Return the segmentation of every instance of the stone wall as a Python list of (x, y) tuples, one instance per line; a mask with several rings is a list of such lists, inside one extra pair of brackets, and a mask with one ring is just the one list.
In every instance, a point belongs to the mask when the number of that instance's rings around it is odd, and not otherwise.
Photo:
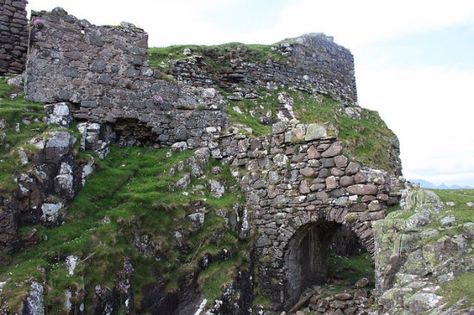
[(320, 33), (310, 33), (297, 38), (285, 40), (273, 46), (275, 53), (279, 53), (286, 57), (286, 61), (274, 61), (270, 59), (263, 63), (249, 62), (244, 51), (241, 56), (237, 50), (234, 55), (221, 55), (215, 56), (216, 62), (226, 65), (225, 69), (230, 68), (230, 70), (215, 71), (206, 65), (198, 53), (182, 60), (177, 60), (172, 67), (172, 74), (179, 80), (193, 85), (209, 87), (216, 85), (229, 91), (242, 96), (255, 94), (259, 88), (273, 88), (281, 86), (292, 87), (312, 93), (318, 93), (327, 95), (347, 106), (354, 106), (357, 101), (357, 96), (353, 57), (349, 50), (334, 43), (333, 38)]
[(314, 124), (306, 125), (288, 125), (283, 122), (273, 125), (273, 134), (267, 137), (250, 139), (243, 136), (224, 137), (220, 146), (212, 151), (212, 155), (234, 166), (236, 174), (244, 174), (239, 177), (241, 184), (247, 192), (247, 208), (253, 215), (257, 252), (257, 282), (274, 303), (281, 305), (288, 302), (290, 279), (287, 279), (288, 266), (286, 260), (290, 247), (290, 242), (299, 230), (311, 224), (328, 222), (342, 224), (351, 229), (369, 252), (374, 253), (374, 241), (371, 222), (385, 218), (387, 205), (397, 203), (397, 195), (391, 192), (391, 179), (385, 172), (364, 168), (344, 155), (342, 145), (326, 126)]
[(28, 25), (26, 9), (27, 1), (25, 0), (0, 0), (0, 76), (7, 74), (15, 74), (22, 73), (25, 67), (26, 58), (28, 43)]
[(33, 12), (33, 16), (30, 53), (26, 73), (26, 93), (28, 99), (43, 103), (70, 102), (76, 120), (123, 126), (118, 134), (126, 144), (140, 144), (140, 141), (129, 140), (133, 138), (156, 144), (169, 145), (181, 141), (187, 141), (190, 147), (205, 146), (208, 139), (213, 137), (226, 122), (222, 99), (214, 89), (203, 89), (158, 79), (160, 74), (147, 67), (147, 34), (142, 30), (128, 23), (123, 23), (119, 26), (95, 26), (84, 20), (79, 20), (58, 7), (51, 12)]
[(185, 141), (189, 148), (205, 146), (226, 127), (225, 101), (217, 89), (223, 87), (244, 95), (254, 95), (258, 89), (285, 86), (328, 95), (348, 106), (356, 104), (357, 99), (352, 55), (348, 50), (334, 43), (331, 38), (321, 34), (310, 34), (275, 45), (275, 50), (287, 58), (286, 63), (281, 64), (270, 60), (264, 64), (251, 63), (239, 58), (222, 60), (234, 70), (227, 73), (206, 72), (196, 60), (196, 56), (175, 63), (172, 71), (178, 81), (163, 80), (159, 71), (148, 67), (147, 54), (147, 33), (127, 22), (117, 26), (95, 26), (84, 20), (79, 20), (58, 7), (51, 12), (33, 12), (30, 51), (26, 74), (26, 95), (31, 100), (44, 103), (68, 102), (72, 104), (75, 120), (111, 125), (118, 132), (116, 140), (123, 144), (150, 144), (169, 145)]

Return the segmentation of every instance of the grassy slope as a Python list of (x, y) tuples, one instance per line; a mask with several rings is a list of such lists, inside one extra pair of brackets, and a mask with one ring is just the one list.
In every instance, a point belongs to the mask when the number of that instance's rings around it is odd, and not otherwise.
[[(460, 190), (435, 190), (436, 193), (441, 199), (445, 203), (450, 201), (456, 204), (453, 206), (448, 206), (446, 215), (451, 214), (455, 216), (457, 222), (462, 223), (474, 222), (474, 208), (466, 205), (467, 202), (474, 202), (474, 189), (464, 189)], [(474, 305), (474, 273), (470, 272), (457, 275), (454, 279), (443, 284), (440, 292), (443, 297), (445, 302), (449, 305), (452, 305), (462, 299), (466, 300), (465, 301), (464, 305)]]
[(0, 138), (4, 138), (3, 143), (0, 147), (0, 195), (9, 195), (16, 186), (13, 180), (12, 174), (17, 174), (24, 169), (21, 167), (17, 149), (21, 147), (26, 150), (30, 149), (26, 143), (26, 141), (50, 128), (43, 121), (44, 113), (42, 105), (24, 100), (21, 94), (12, 100), (9, 95), (13, 92), (6, 82), (6, 78), (0, 77), (0, 119), (6, 123), (5, 130), (0, 130)]
[[(240, 249), (247, 245), (239, 242), (236, 235), (226, 228), (224, 219), (216, 215), (215, 209), (231, 209), (233, 204), (242, 200), (240, 193), (236, 191), (227, 193), (221, 200), (197, 193), (184, 194), (180, 191), (170, 192), (168, 188), (180, 176), (169, 177), (167, 172), (173, 165), (189, 156), (190, 152), (176, 153), (167, 158), (168, 151), (144, 148), (123, 148), (113, 147), (109, 156), (101, 162), (99, 170), (88, 182), (69, 208), (65, 225), (52, 229), (46, 229), (40, 226), (35, 226), (42, 241), (34, 247), (16, 254), (10, 266), (0, 268), (0, 281), (8, 280), (4, 290), (12, 310), (17, 310), (28, 289), (27, 283), (32, 279), (46, 281), (48, 287), (44, 301), (51, 312), (61, 313), (64, 300), (64, 289), (69, 288), (80, 289), (84, 287), (90, 293), (97, 284), (113, 287), (117, 279), (113, 275), (119, 271), (126, 256), (131, 258), (136, 271), (134, 282), (137, 307), (141, 300), (140, 286), (154, 281), (153, 272), (157, 271), (167, 281), (169, 290), (175, 289), (179, 277), (195, 268), (200, 257), (207, 253), (215, 253), (224, 248)], [(190, 250), (184, 253), (176, 250), (173, 245), (174, 230), (188, 230), (190, 224), (185, 218), (188, 202), (204, 199), (207, 205), (206, 223), (202, 229), (189, 237)], [(235, 255), (231, 263), (216, 263), (220, 269), (219, 274), (207, 271), (207, 275), (199, 280), (201, 287), (207, 289), (203, 292), (211, 299), (217, 297), (221, 286), (230, 281), (242, 258)], [(159, 259), (142, 257), (132, 246), (133, 234), (148, 235), (159, 251)], [(63, 261), (66, 255), (77, 255), (82, 259), (74, 276), (68, 276)], [(223, 173), (213, 177), (233, 185), (229, 170), (225, 169)], [(33, 227), (23, 228), (23, 233), (28, 233)], [(103, 218), (110, 218), (110, 223), (104, 225)], [(199, 180), (194, 180), (194, 184), (199, 184)]]
[[(463, 223), (474, 222), (474, 208), (466, 205), (467, 202), (474, 202), (474, 189), (461, 189), (459, 190), (434, 190), (444, 203), (449, 202), (454, 202), (455, 206), (446, 206), (446, 212), (444, 216), (451, 214), (455, 216), (457, 223)], [(440, 292), (447, 304), (451, 305), (463, 299), (465, 301), (464, 305), (474, 305), (474, 272), (470, 272), (458, 274), (454, 279), (443, 284)], [(461, 232), (460, 230), (456, 229), (456, 232)]]

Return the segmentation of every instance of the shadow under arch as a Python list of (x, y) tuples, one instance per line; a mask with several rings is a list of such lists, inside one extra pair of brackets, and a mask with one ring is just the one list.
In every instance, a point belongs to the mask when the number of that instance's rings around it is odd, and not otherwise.
[(328, 282), (329, 272), (329, 257), (331, 253), (341, 256), (348, 256), (357, 255), (367, 251), (363, 243), (349, 225), (321, 219), (315, 222), (311, 222), (300, 226), (288, 243), (285, 254), (285, 308), (288, 308), (295, 304), (302, 293), (305, 289), (313, 285), (320, 285)]

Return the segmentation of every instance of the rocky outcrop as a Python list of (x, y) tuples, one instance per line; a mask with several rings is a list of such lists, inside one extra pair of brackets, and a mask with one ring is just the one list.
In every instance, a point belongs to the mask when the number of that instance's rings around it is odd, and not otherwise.
[(473, 229), (474, 224), (459, 222), (454, 215), (449, 213), (437, 195), (430, 191), (425, 191), (418, 188), (405, 189), (401, 203), (403, 210), (393, 212), (385, 219), (374, 223), (376, 276), (376, 286), (378, 297), (378, 301), (384, 313), (397, 314), (407, 313), (412, 314), (430, 313), (443, 314), (463, 314), (474, 311), (472, 306), (463, 301), (463, 296), (458, 297), (454, 304), (449, 304), (445, 298), (447, 293), (442, 289), (447, 283), (474, 271)]
[(61, 221), (66, 204), (74, 197), (82, 186), (84, 180), (90, 173), (84, 171), (84, 165), (76, 160), (74, 150), (74, 138), (68, 131), (55, 131), (36, 137), (30, 141), (35, 151), (22, 151), (25, 157), (25, 163), (31, 167), (16, 179), (17, 188), (12, 197), (2, 199), (2, 211), (0, 217), (0, 223), (3, 228), (0, 232), (0, 250), (8, 252), (21, 246), (16, 234), (18, 226), (39, 223), (49, 226), (58, 225)]
[(36, 241), (34, 233), (26, 239), (19, 239), (17, 232), (18, 228), (25, 225), (40, 224), (47, 226), (56, 226), (61, 223), (67, 205), (74, 197), (85, 183), (85, 179), (92, 173), (94, 160), (86, 161), (79, 161), (77, 157), (77, 150), (75, 144), (77, 140), (71, 130), (65, 129), (55, 129), (59, 126), (68, 127), (72, 121), (68, 108), (64, 103), (49, 105), (46, 109), (47, 116), (44, 118), (45, 122), (53, 125), (51, 129), (30, 139), (25, 143), (13, 149), (20, 160), (16, 174), (12, 174), (15, 188), (12, 193), (3, 191), (0, 198), (0, 227), (0, 249), (2, 253), (0, 264), (4, 264), (8, 259), (7, 254), (23, 246), (30, 246)]
[(0, 75), (11, 74), (17, 74), (22, 73), (25, 68), (28, 40), (28, 25), (26, 8), (27, 2), (26, 0), (0, 0)]

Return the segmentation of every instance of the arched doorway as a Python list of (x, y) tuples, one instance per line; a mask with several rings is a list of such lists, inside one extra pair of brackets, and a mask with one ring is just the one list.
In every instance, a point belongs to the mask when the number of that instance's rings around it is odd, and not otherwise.
[(285, 256), (286, 284), (285, 292), (286, 296), (284, 305), (288, 308), (297, 302), (301, 294), (305, 289), (314, 285), (321, 285), (330, 282), (340, 275), (334, 274), (338, 266), (331, 266), (330, 264), (335, 262), (334, 257), (349, 257), (359, 255), (367, 251), (357, 235), (353, 232), (349, 226), (338, 223), (325, 220), (317, 220), (319, 221), (306, 224), (300, 227), (295, 233), (288, 244)]

